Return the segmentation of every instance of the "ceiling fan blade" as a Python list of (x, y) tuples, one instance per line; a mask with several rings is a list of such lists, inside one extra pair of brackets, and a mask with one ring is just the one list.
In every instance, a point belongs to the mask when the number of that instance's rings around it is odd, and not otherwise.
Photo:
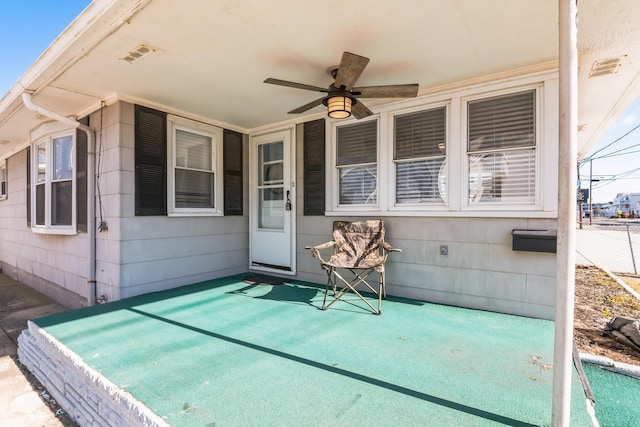
[(297, 114), (302, 113), (312, 108), (322, 104), (324, 97), (323, 97), (297, 108), (293, 110), (288, 112), (288, 114)]
[(265, 83), (283, 86), (320, 92), (328, 92), (328, 89), (310, 85), (293, 82), (277, 79), (272, 78), (268, 78), (263, 82)]
[(338, 88), (343, 87), (349, 91), (358, 79), (369, 62), (368, 58), (348, 52), (344, 52), (337, 72), (334, 85)]
[(356, 104), (352, 106), (352, 115), (357, 119), (359, 119), (367, 117), (373, 114), (373, 112), (362, 103), (361, 102), (357, 102)]
[(402, 84), (400, 85), (374, 86), (366, 87), (356, 87), (351, 90), (357, 98), (400, 98), (417, 97), (419, 86), (418, 84)]

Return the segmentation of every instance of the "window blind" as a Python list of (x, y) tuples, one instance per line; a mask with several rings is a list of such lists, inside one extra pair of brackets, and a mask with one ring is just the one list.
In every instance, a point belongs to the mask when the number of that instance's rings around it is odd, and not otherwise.
[(468, 149), (469, 203), (497, 202), (508, 204), (535, 204), (536, 159), (535, 148), (536, 144), (535, 127), (535, 90), (470, 102), (468, 106)]
[(531, 146), (535, 146), (535, 91), (528, 91), (516, 94), (503, 96), (469, 102), (468, 107), (468, 151), (475, 151)]
[(446, 116), (446, 108), (440, 108), (396, 116), (394, 122), (394, 135), (395, 159), (397, 160), (431, 156), (438, 156), (443, 155), (446, 136), (446, 128), (445, 124)]
[(212, 164), (212, 147), (213, 143), (211, 137), (190, 132), (178, 129), (176, 132), (176, 167), (209, 171), (213, 171)]
[(339, 171), (339, 203), (343, 205), (368, 205), (377, 203), (377, 121), (370, 121), (362, 123), (348, 125), (337, 128), (337, 164)]
[(375, 163), (377, 159), (377, 121), (369, 121), (367, 122), (344, 126), (337, 128), (337, 162), (338, 166), (368, 163)]
[(447, 182), (441, 175), (444, 171), (443, 164), (445, 159), (446, 143), (446, 106), (428, 110), (396, 116), (394, 120), (394, 150), (396, 190), (396, 204), (442, 203), (444, 198), (441, 192), (441, 187)]

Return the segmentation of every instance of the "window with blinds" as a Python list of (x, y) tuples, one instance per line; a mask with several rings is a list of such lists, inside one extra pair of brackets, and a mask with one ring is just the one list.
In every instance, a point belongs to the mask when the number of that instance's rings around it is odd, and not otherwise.
[(222, 163), (222, 129), (176, 116), (169, 116), (170, 133), (171, 137), (169, 157), (172, 163), (172, 169), (168, 176), (169, 180), (168, 185), (169, 214), (182, 215), (197, 215), (222, 214), (222, 203), (224, 190), (221, 183)]
[(175, 208), (215, 208), (214, 189), (214, 180), (215, 176), (213, 154), (213, 142), (210, 136), (197, 134), (177, 128), (175, 136)]
[(5, 161), (3, 161), (0, 165), (0, 200), (6, 199), (7, 197), (7, 169)]
[(531, 205), (535, 203), (536, 159), (536, 91), (532, 90), (513, 94), (468, 102), (467, 140), (468, 144), (467, 154), (468, 160), (468, 204), (493, 203)]
[(377, 138), (378, 132), (376, 119), (364, 122), (337, 127), (336, 140), (336, 163), (339, 180), (338, 184), (339, 190), (339, 205), (376, 205), (378, 188), (377, 181)]
[(395, 116), (394, 121), (394, 151), (396, 204), (443, 204), (446, 191), (445, 163), (446, 143), (446, 106), (434, 109)]

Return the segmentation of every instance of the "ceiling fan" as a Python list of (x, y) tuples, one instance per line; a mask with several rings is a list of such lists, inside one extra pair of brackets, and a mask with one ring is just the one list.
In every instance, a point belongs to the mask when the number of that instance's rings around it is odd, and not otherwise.
[(288, 114), (300, 114), (323, 103), (328, 109), (328, 116), (334, 118), (346, 118), (352, 115), (358, 119), (369, 116), (374, 113), (362, 103), (358, 98), (409, 98), (417, 96), (419, 84), (411, 84), (353, 87), (369, 61), (368, 58), (344, 51), (340, 64), (327, 70), (330, 75), (334, 78), (334, 82), (326, 88), (272, 78), (266, 78), (265, 83), (326, 93), (327, 95), (288, 112)]

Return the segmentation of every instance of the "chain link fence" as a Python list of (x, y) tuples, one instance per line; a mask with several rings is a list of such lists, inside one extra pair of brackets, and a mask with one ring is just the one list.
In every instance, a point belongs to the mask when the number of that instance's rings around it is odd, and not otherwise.
[(578, 226), (576, 233), (576, 265), (592, 265), (618, 274), (637, 275), (640, 268), (640, 221), (636, 220), (606, 219), (594, 219), (591, 223), (587, 217)]

